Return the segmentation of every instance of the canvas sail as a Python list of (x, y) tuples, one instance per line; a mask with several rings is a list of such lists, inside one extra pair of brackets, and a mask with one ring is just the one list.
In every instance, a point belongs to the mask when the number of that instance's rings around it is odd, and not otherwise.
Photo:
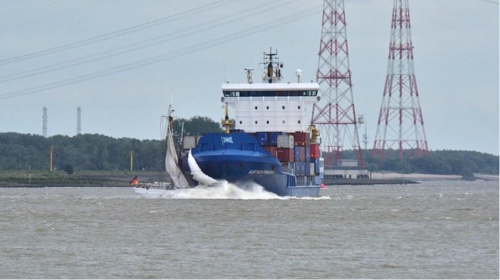
[(167, 126), (167, 150), (165, 162), (166, 170), (172, 179), (173, 183), (176, 188), (188, 188), (189, 184), (186, 178), (183, 173), (179, 167), (178, 162), (178, 158), (175, 147), (172, 132), (171, 126), (170, 122)]
[(196, 162), (196, 161), (192, 155), (191, 151), (189, 151), (188, 158), (188, 164), (194, 179), (195, 180), (200, 183), (204, 185), (212, 185), (218, 183), (218, 181), (203, 173), (202, 171)]

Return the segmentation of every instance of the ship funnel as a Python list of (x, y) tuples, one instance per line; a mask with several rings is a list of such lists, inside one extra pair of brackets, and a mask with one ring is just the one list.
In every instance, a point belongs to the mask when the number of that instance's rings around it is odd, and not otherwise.
[(299, 83), (301, 83), (302, 70), (301, 69), (297, 69), (296, 71), (297, 81)]

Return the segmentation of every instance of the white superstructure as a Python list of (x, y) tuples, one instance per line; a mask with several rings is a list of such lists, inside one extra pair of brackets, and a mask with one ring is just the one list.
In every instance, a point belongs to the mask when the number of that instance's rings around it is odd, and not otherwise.
[(301, 83), (300, 70), (297, 70), (297, 83), (285, 83), (281, 82), (281, 70), (283, 64), (272, 58), (277, 54), (272, 52), (268, 54), (264, 53), (264, 65), (266, 69), (263, 79), (263, 83), (254, 84), (251, 77), (251, 70), (247, 68), (247, 83), (243, 84), (223, 84), (221, 88), (224, 96), (221, 101), (228, 104), (233, 109), (231, 114), (234, 119), (235, 129), (241, 129), (247, 132), (270, 131), (292, 132), (299, 131), (306, 131), (310, 123), (311, 112), (313, 104), (319, 100), (317, 93), (320, 86), (316, 83)]

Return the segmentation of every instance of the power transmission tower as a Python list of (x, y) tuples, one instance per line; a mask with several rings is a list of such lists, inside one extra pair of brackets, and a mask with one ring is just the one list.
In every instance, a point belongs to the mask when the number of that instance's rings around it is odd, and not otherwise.
[(399, 158), (403, 158), (403, 150), (408, 149), (415, 149), (417, 156), (428, 155), (428, 146), (424, 127), (424, 123), (414, 71), (414, 63), (413, 48), (411, 37), (411, 31), (410, 14), (408, 0), (394, 0), (394, 4), (392, 13), (391, 36), (389, 47), (389, 58), (387, 74), (384, 89), (383, 96), (373, 148), (373, 156), (379, 156), (383, 161), (386, 150), (395, 149), (399, 150)]
[(342, 158), (343, 147), (346, 139), (350, 141), (352, 148), (356, 154), (360, 166), (364, 168), (364, 163), (359, 142), (356, 115), (352, 90), (351, 73), (348, 54), (348, 46), (346, 32), (346, 20), (343, 0), (325, 0), (323, 5), (322, 24), (322, 30), (320, 43), (318, 69), (316, 77), (320, 87), (320, 95), (321, 99), (313, 106), (311, 123), (319, 125), (320, 130), (322, 134), (322, 145), (323, 150), (326, 154), (325, 163), (328, 168), (334, 165), (338, 165), (338, 160)]

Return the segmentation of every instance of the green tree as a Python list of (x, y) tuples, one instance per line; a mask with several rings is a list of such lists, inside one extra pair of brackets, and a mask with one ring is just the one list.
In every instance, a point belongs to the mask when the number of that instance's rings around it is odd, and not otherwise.
[(71, 174), (70, 175), (74, 173), (74, 170), (72, 165), (70, 164), (66, 164), (64, 170), (67, 174)]

